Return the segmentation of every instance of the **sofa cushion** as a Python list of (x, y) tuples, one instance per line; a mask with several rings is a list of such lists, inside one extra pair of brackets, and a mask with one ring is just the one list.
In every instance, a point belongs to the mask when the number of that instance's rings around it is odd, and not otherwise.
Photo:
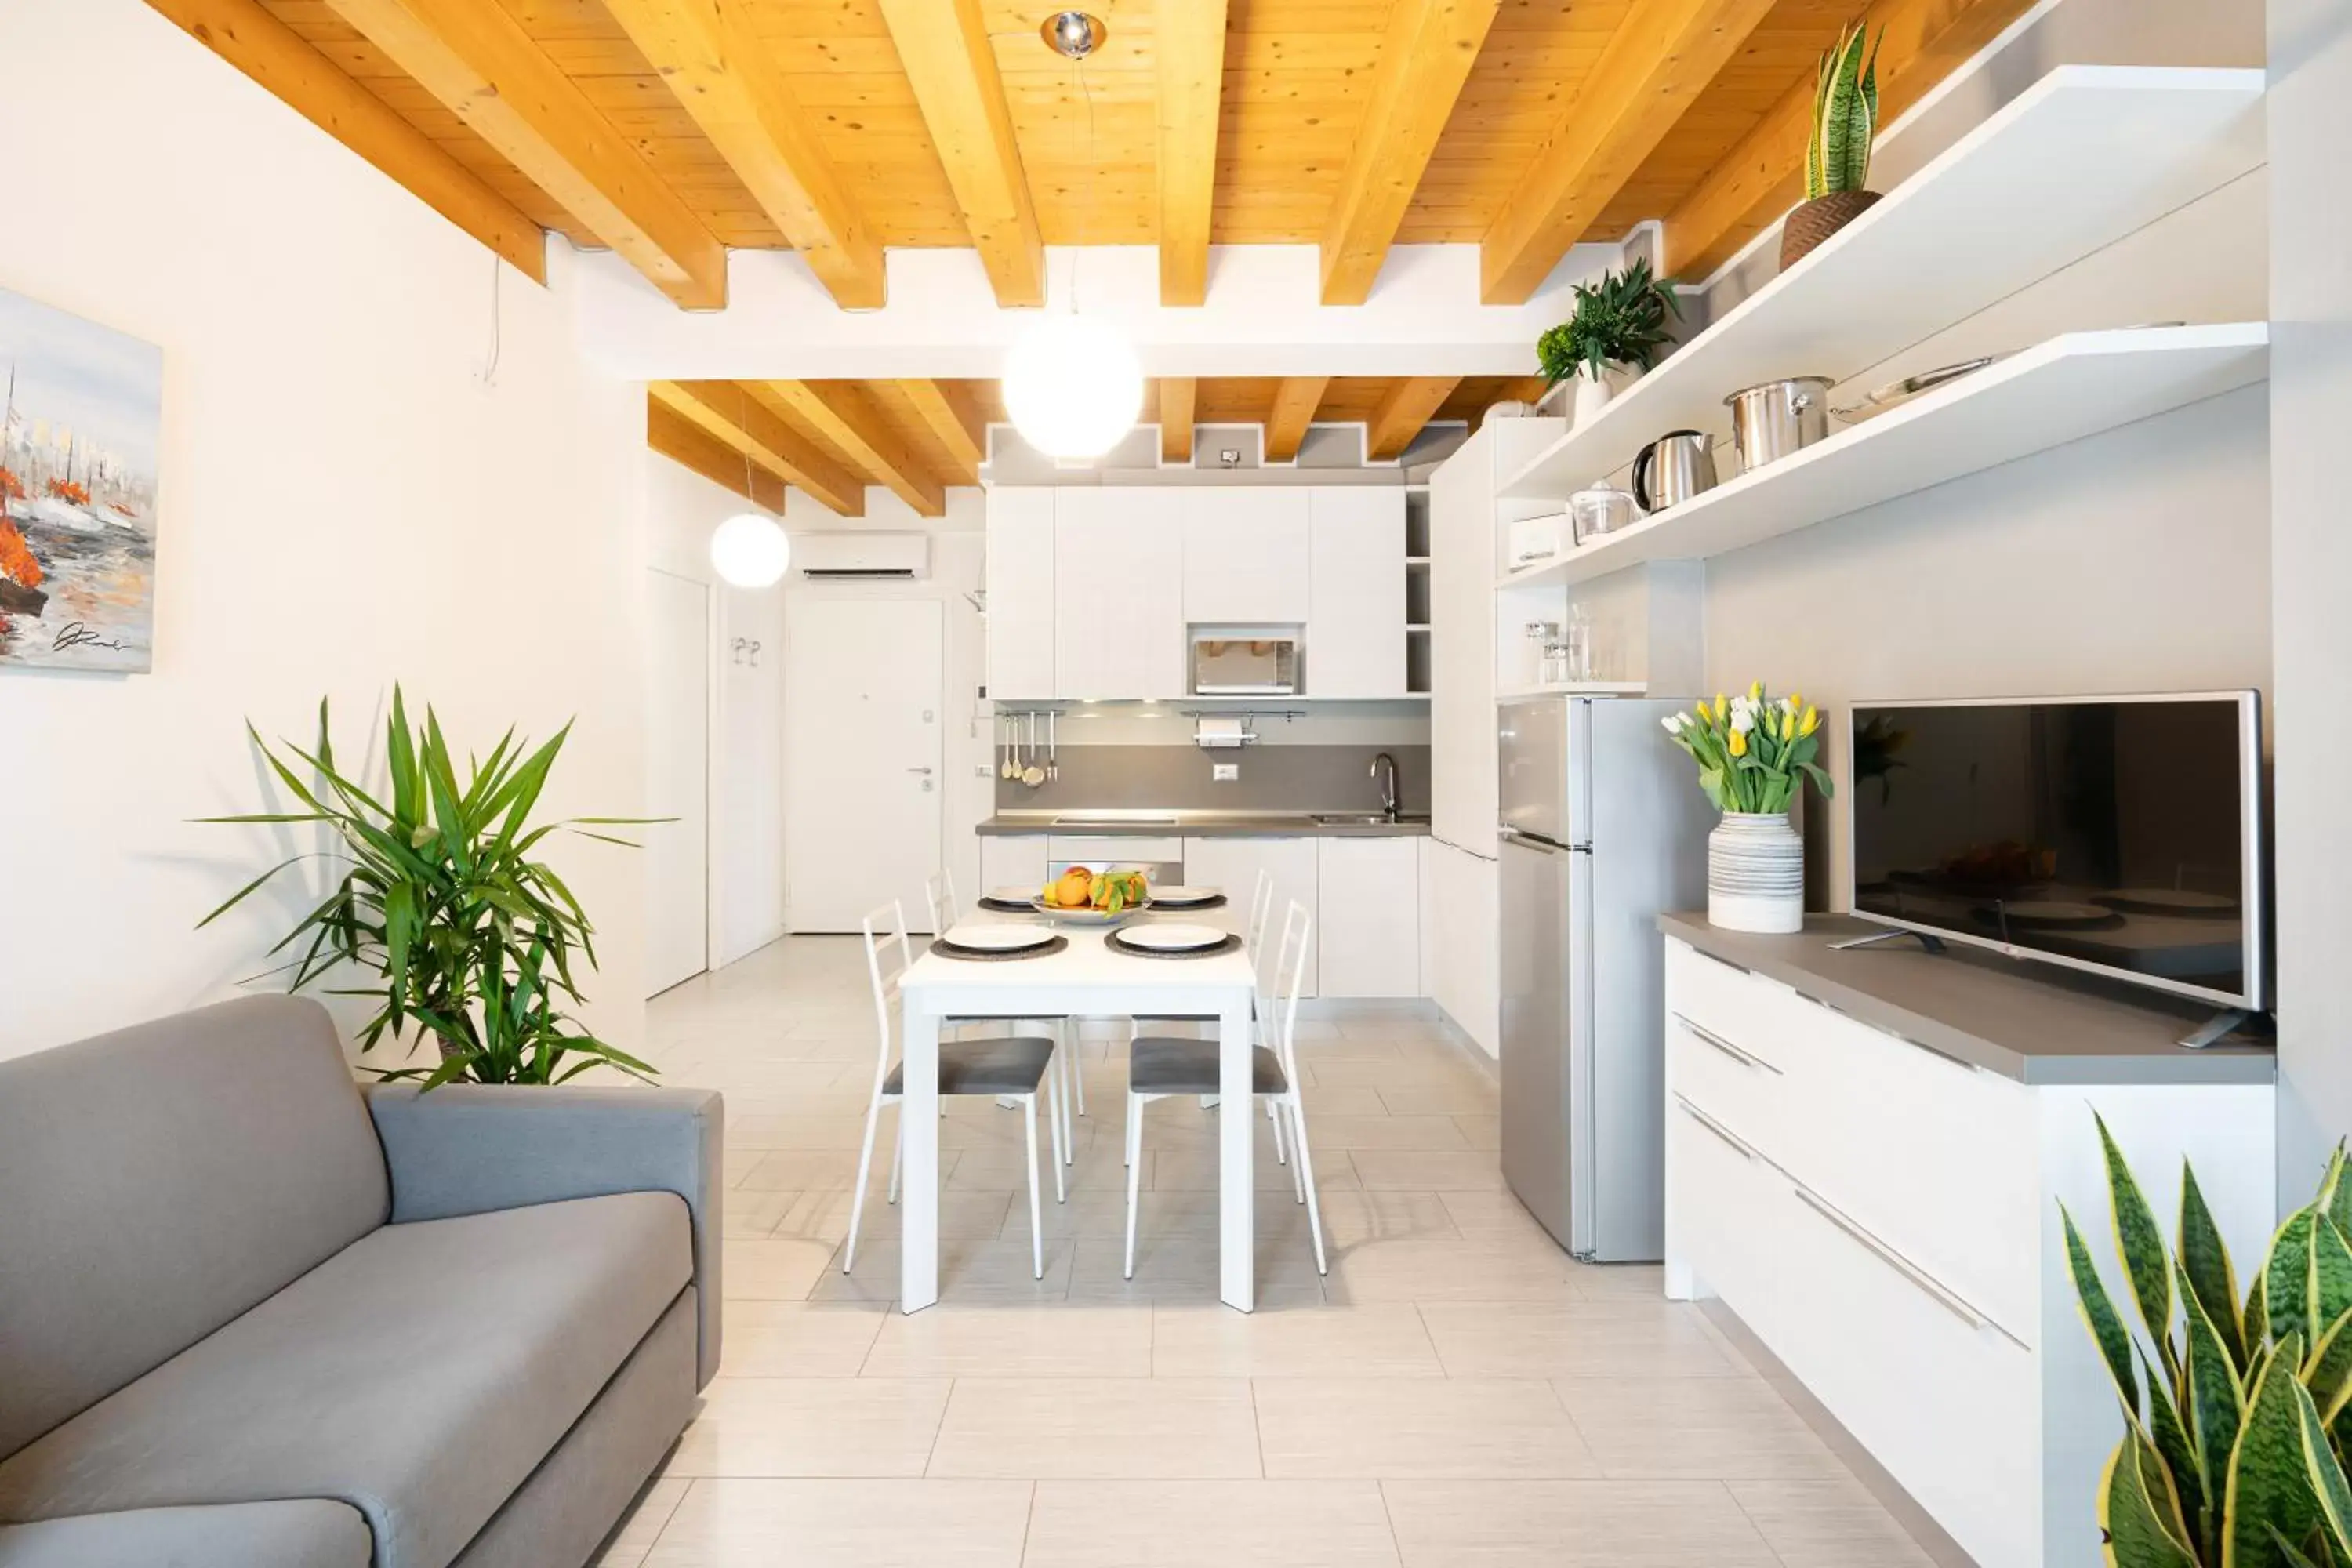
[(0, 1455), (9, 1454), (215, 1331), (384, 1223), (390, 1198), (381, 1148), (327, 1012), (309, 999), (268, 995), (242, 999), (0, 1063)]
[(687, 1206), (673, 1194), (619, 1194), (379, 1228), (234, 1322), (0, 1464), (0, 1522), (121, 1510), (285, 1498), (340, 1498), (365, 1513), (374, 1537), (376, 1568), (444, 1568), (558, 1443), (689, 1281), (692, 1262)]
[(165, 1508), (93, 1515), (16, 1526), (0, 1526), (0, 1568), (370, 1568), (371, 1536), (364, 1518), (347, 1504), (316, 1499), (192, 1508)]

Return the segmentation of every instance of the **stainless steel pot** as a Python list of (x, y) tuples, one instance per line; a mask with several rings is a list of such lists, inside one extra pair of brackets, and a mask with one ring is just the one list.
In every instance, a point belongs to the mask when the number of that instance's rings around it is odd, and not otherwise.
[(1740, 473), (1751, 472), (1823, 438), (1827, 433), (1829, 391), (1834, 384), (1832, 377), (1801, 376), (1766, 383), (1739, 391), (1724, 400), (1732, 413), (1733, 438)]
[(1642, 449), (1633, 462), (1631, 489), (1644, 512), (1657, 513), (1713, 488), (1718, 482), (1712, 450), (1713, 438), (1694, 430), (1673, 431)]

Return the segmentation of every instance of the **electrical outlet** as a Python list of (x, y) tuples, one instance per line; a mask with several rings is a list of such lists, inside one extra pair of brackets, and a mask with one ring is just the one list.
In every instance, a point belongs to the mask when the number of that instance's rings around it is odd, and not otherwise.
[(1213, 782), (1238, 782), (1238, 764), (1230, 763), (1213, 763)]

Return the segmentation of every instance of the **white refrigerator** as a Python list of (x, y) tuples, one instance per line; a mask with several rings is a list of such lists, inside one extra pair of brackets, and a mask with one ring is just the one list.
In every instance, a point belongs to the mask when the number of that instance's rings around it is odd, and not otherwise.
[(1711, 813), (1686, 756), (1665, 734), (1660, 720), (1688, 701), (1557, 697), (1505, 702), (1498, 707), (1501, 922), (1501, 1156), (1505, 1176), (1519, 1199), (1573, 1257), (1601, 1262), (1657, 1260), (1663, 1250), (1663, 940), (1654, 921), (1662, 911), (1702, 906)]

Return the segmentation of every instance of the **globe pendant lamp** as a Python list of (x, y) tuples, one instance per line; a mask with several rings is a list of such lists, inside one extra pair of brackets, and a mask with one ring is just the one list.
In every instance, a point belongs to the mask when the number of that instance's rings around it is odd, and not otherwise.
[[(1133, 428), (1141, 411), (1144, 387), (1141, 366), (1131, 346), (1112, 325), (1077, 312), (1077, 255), (1073, 255), (1070, 310), (1043, 314), (1026, 326), (1008, 358), (1002, 386), (1006, 410), (1016, 429), (1032, 447), (1055, 459), (1086, 459), (1101, 457)], [(1040, 30), (1047, 46), (1071, 61), (1082, 95), (1084, 90), (1083, 61), (1106, 41), (1107, 28), (1100, 19), (1079, 11), (1061, 11), (1046, 18)], [(1092, 161), (1091, 105), (1088, 101), (1088, 163)]]
[(763, 513), (747, 512), (729, 517), (716, 528), (709, 542), (709, 555), (713, 567), (726, 583), (737, 588), (758, 589), (772, 586), (782, 577), (790, 563), (789, 537), (772, 518)]

